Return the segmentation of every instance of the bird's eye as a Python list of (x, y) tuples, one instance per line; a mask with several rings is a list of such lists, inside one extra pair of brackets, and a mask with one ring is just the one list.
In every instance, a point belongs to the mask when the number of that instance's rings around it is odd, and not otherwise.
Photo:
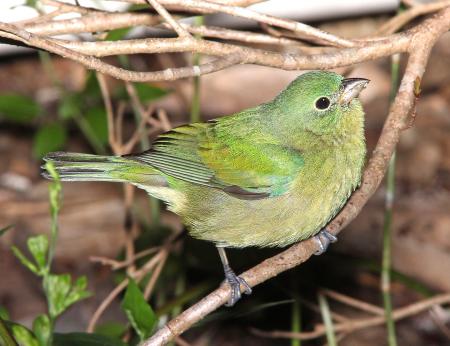
[(331, 103), (329, 98), (325, 97), (320, 97), (315, 103), (315, 107), (320, 110), (327, 110), (325, 109), (329, 108), (330, 104)]

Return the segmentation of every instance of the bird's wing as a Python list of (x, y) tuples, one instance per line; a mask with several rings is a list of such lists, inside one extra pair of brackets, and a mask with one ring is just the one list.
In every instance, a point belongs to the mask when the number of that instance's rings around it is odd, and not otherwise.
[(286, 192), (291, 181), (296, 175), (303, 164), (303, 160), (299, 152), (273, 143), (267, 139), (262, 139), (263, 136), (253, 136), (249, 132), (245, 137), (242, 130), (235, 131), (219, 126), (214, 122), (181, 126), (159, 136), (153, 144), (151, 149), (141, 154), (134, 156), (134, 159), (150, 164), (164, 174), (191, 183), (220, 189), (236, 197), (244, 199), (257, 199), (278, 196)]

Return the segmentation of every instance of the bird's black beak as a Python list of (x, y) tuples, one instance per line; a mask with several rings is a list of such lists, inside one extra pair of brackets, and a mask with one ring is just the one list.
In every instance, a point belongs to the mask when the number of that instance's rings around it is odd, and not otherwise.
[(359, 95), (362, 90), (366, 87), (370, 80), (363, 78), (347, 78), (342, 80), (341, 84), (341, 88), (339, 100), (339, 104), (343, 105), (347, 105), (355, 98)]

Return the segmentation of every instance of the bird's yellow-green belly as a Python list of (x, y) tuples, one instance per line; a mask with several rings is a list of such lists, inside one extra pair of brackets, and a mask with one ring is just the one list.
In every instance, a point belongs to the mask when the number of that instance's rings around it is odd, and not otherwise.
[(290, 188), (289, 192), (281, 196), (256, 200), (244, 200), (233, 197), (219, 190), (183, 184), (182, 189), (186, 191), (185, 196), (190, 196), (182, 202), (173, 206), (174, 211), (183, 217), (185, 224), (189, 227), (191, 235), (197, 238), (214, 242), (228, 247), (267, 246), (285, 246), (310, 237), (317, 233), (343, 206), (352, 192), (359, 183), (363, 159), (352, 157), (351, 160), (340, 156), (331, 155), (316, 161), (305, 162), (305, 166), (296, 178)]

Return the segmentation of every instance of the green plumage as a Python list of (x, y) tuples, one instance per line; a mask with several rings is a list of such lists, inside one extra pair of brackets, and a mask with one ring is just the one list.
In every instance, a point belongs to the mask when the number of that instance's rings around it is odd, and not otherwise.
[(68, 153), (51, 153), (45, 159), (53, 162), (63, 181), (91, 180), (128, 182), (146, 190), (149, 194), (166, 202), (171, 210), (180, 215), (194, 237), (229, 247), (264, 246), (284, 246), (310, 237), (319, 232), (343, 206), (352, 192), (359, 184), (365, 156), (364, 115), (361, 105), (356, 96), (362, 88), (352, 92), (342, 76), (329, 72), (311, 72), (300, 76), (272, 101), (263, 105), (206, 123), (197, 123), (179, 127), (159, 136), (148, 151), (140, 154), (115, 157)]

